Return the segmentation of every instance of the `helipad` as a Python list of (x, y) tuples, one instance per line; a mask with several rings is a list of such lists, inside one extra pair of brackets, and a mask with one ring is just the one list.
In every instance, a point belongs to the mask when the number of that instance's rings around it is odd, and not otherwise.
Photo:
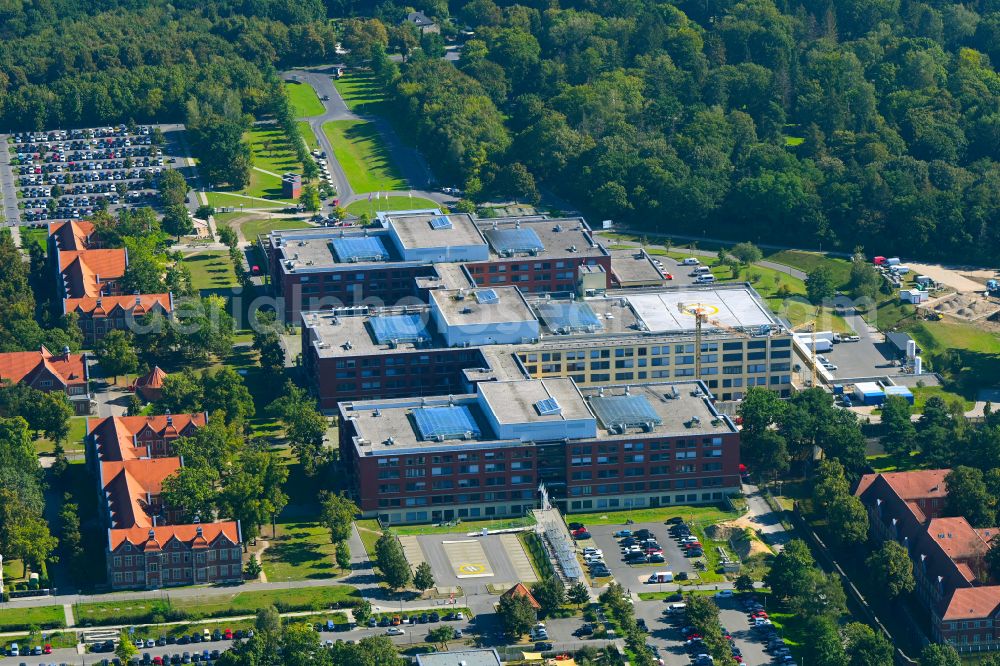
[(443, 541), (442, 546), (448, 558), (456, 578), (492, 577), (494, 573), (480, 541), (475, 539)]
[(745, 288), (728, 288), (724, 289), (703, 289), (683, 291), (667, 291), (655, 293), (629, 295), (624, 297), (650, 332), (683, 332), (695, 329), (695, 313), (700, 312), (707, 320), (705, 325), (738, 328), (758, 328), (776, 323), (764, 304)]

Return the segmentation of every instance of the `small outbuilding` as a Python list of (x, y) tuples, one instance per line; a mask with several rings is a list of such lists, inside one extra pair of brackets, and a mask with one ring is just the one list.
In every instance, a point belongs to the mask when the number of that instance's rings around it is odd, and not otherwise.
[(432, 33), (440, 33), (440, 27), (431, 19), (422, 12), (419, 11), (409, 12), (404, 22), (413, 25), (419, 29), (421, 34)]
[(875, 382), (861, 382), (854, 385), (854, 397), (856, 402), (861, 405), (872, 406), (880, 405), (884, 402), (886, 394), (881, 385)]
[(136, 380), (135, 385), (135, 391), (148, 402), (154, 402), (162, 397), (163, 383), (168, 374), (156, 365), (150, 372)]
[(885, 386), (884, 389), (885, 397), (895, 396), (904, 398), (911, 406), (914, 402), (914, 396), (910, 389), (904, 386), (898, 386), (893, 385), (889, 386)]
[(527, 599), (532, 607), (537, 611), (541, 610), (541, 606), (534, 597), (528, 587), (520, 582), (500, 596), (509, 598), (514, 597), (523, 597)]

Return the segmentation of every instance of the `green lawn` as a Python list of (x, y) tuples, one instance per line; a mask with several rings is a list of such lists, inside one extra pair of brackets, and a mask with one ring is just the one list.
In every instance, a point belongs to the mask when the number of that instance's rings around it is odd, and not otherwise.
[(654, 522), (664, 523), (667, 519), (680, 516), (689, 522), (708, 524), (734, 519), (738, 517), (736, 513), (724, 509), (716, 505), (693, 506), (685, 505), (678, 506), (640, 509), (610, 512), (604, 511), (573, 513), (567, 515), (568, 522), (581, 522), (587, 524), (624, 525), (629, 518), (637, 523)]
[(181, 262), (190, 270), (192, 278), (192, 285), (195, 290), (232, 287), (238, 284), (228, 252), (220, 250), (193, 253), (185, 255)]
[[(51, 632), (43, 631), (39, 633), (10, 636), (6, 636), (0, 639), (0, 645), (8, 645), (12, 643), (18, 643), (22, 650), (29, 646), (33, 646), (49, 644), (55, 649), (62, 648), (75, 648), (77, 644), (77, 634), (73, 631), (61, 631)], [(47, 635), (43, 641), (42, 637), (43, 633)]]
[(27, 250), (31, 243), (37, 244), (45, 252), (47, 249), (48, 230), (44, 227), (21, 226), (20, 229), (22, 248)]
[(326, 528), (315, 522), (297, 522), (277, 524), (277, 536), (269, 539), (270, 545), (263, 555), (262, 562), (268, 582), (279, 582), (331, 577), (340, 573), (334, 561), (335, 547), (330, 541), (330, 533)]
[(870, 456), (867, 457), (867, 461), (874, 471), (880, 473), (900, 471), (909, 471), (925, 467), (925, 460), (915, 452), (907, 454), (885, 454)]
[[(206, 197), (210, 206), (217, 208), (232, 208), (238, 211), (242, 205), (246, 208), (271, 208), (275, 210), (280, 210), (285, 204), (278, 202), (243, 197), (224, 192), (207, 192)], [(220, 215), (216, 214), (216, 220), (218, 221)]]
[[(342, 584), (322, 587), (245, 592), (235, 591), (228, 594), (197, 598), (183, 598), (175, 601), (165, 598), (84, 603), (74, 605), (74, 616), (81, 626), (94, 625), (162, 622), (165, 618), (198, 620), (203, 618), (253, 614), (259, 610), (273, 605), (283, 612), (298, 610), (321, 610), (339, 604), (351, 602), (357, 598), (357, 589)], [(59, 613), (62, 618), (62, 608), (58, 607)]]
[(447, 525), (405, 525), (392, 527), (392, 531), (398, 535), (421, 535), (478, 532), (485, 527), (491, 530), (533, 526), (536, 522), (532, 514), (521, 518), (489, 520), (462, 521), (453, 526)]
[[(70, 418), (70, 428), (68, 438), (63, 444), (64, 451), (67, 453), (82, 453), (84, 450), (83, 440), (86, 434), (86, 417), (81, 416), (77, 417), (75, 416)], [(54, 449), (54, 442), (43, 437), (41, 437), (34, 442), (36, 454), (44, 454), (52, 453)]]
[(275, 176), (255, 168), (250, 171), (250, 181), (248, 187), (240, 193), (250, 196), (274, 200), (278, 200), (291, 203), (293, 200), (283, 198), (282, 182), (280, 176)]
[(333, 146), (336, 157), (344, 170), (352, 189), (357, 193), (362, 193), (408, 189), (408, 185), (392, 162), (388, 151), (375, 125), (371, 122), (355, 120), (332, 121), (323, 125), (323, 129)]
[(0, 610), (0, 631), (13, 631), (26, 630), (33, 625), (43, 628), (63, 627), (65, 618), (63, 608), (59, 606), (43, 606), (41, 607), (34, 607)]
[(293, 113), (296, 118), (322, 115), (325, 110), (324, 106), (312, 86), (303, 83), (293, 82), (285, 82), (285, 90), (289, 98), (292, 108)]
[(368, 519), (364, 520), (359, 520), (355, 523), (361, 539), (370, 558), (375, 558), (375, 544), (382, 533), (377, 521), (373, 519)]
[(956, 400), (961, 402), (964, 410), (969, 411), (974, 407), (975, 402), (959, 394), (948, 390), (942, 386), (926, 386), (922, 387), (912, 387), (911, 390), (914, 395), (914, 399), (913, 412), (922, 414), (927, 400), (932, 397), (939, 397), (948, 402)]
[(319, 147), (318, 141), (311, 127), (307, 121), (297, 121), (296, 124), (307, 146), (310, 151), (318, 149)]
[(930, 360), (934, 370), (942, 373), (948, 381), (947, 388), (963, 395), (968, 399), (974, 398), (979, 388), (995, 385), (1000, 373), (1000, 336), (973, 324), (955, 321), (939, 321), (935, 322), (920, 322), (906, 328), (922, 349), (925, 361)]
[(336, 87), (350, 110), (360, 114), (367, 114), (380, 113), (385, 102), (384, 88), (375, 80), (374, 75), (370, 72), (353, 71), (345, 74), (339, 79), (334, 82)]
[(355, 201), (346, 207), (348, 213), (359, 216), (366, 213), (371, 217), (374, 217), (374, 212), (383, 211), (392, 211), (433, 208), (440, 208), (439, 204), (433, 201), (419, 197), (391, 196), (377, 201), (373, 200), (370, 202), (366, 200)]
[(280, 230), (309, 228), (312, 226), (305, 221), (305, 218), (289, 218), (265, 219), (247, 221), (243, 223), (242, 227), (245, 238), (249, 240), (256, 239), (258, 235), (267, 233), (273, 230)]
[(301, 172), (302, 165), (298, 160), (293, 147), (282, 130), (274, 126), (259, 126), (249, 131), (244, 137), (249, 141), (253, 157), (253, 163), (255, 167), (280, 175), (289, 172)]
[(846, 288), (850, 282), (851, 262), (847, 259), (828, 256), (822, 253), (796, 250), (784, 250), (764, 255), (766, 260), (797, 268), (807, 273), (822, 265), (829, 269), (833, 277), (834, 284), (841, 289)]

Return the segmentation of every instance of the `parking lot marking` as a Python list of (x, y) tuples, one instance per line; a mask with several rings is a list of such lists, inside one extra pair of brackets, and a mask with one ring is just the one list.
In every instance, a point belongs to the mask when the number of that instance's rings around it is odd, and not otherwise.
[(427, 560), (416, 536), (399, 536), (398, 540), (404, 552), (404, 554), (412, 570), (416, 571), (416, 567)]
[(519, 580), (526, 583), (531, 582), (535, 582), (538, 580), (530, 560), (526, 553), (522, 544), (516, 534), (502, 534), (499, 538), (505, 550)]
[(480, 541), (472, 540), (464, 540), (460, 541), (443, 541), (442, 546), (449, 560), (456, 577), (461, 578), (492, 577), (494, 573)]

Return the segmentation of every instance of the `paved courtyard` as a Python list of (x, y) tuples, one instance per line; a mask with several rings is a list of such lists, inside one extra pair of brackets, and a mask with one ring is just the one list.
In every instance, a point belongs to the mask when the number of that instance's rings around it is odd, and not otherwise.
[(525, 554), (516, 538), (512, 541), (504, 535), (469, 537), (459, 534), (419, 535), (417, 539), (423, 557), (431, 566), (437, 586), (461, 586), (469, 593), (471, 585), (513, 584), (524, 580)]
[[(683, 571), (691, 574), (695, 571), (690, 560), (684, 557), (678, 544), (670, 537), (667, 525), (653, 522), (628, 525), (598, 525), (588, 526), (594, 545), (603, 551), (604, 559), (616, 581), (626, 588), (634, 592), (658, 590), (655, 585), (648, 585), (644, 583), (652, 573), (660, 571), (670, 571), (676, 574)], [(629, 565), (623, 561), (618, 542), (613, 536), (614, 532), (623, 529), (637, 530), (643, 528), (648, 529), (654, 536), (664, 552), (665, 562), (653, 564)], [(577, 544), (582, 547), (593, 545), (585, 541)]]

